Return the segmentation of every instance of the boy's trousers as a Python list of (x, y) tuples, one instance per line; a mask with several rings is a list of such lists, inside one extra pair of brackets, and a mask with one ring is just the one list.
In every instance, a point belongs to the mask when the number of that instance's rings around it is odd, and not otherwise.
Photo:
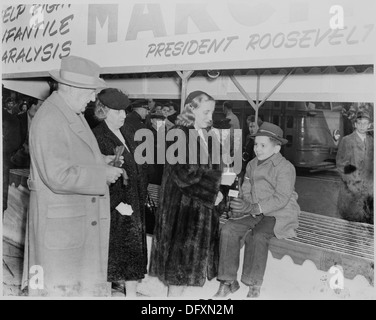
[(270, 239), (275, 236), (273, 231), (276, 221), (274, 217), (263, 216), (262, 214), (255, 217), (249, 216), (236, 220), (229, 219), (222, 227), (220, 241), (220, 252), (218, 276), (218, 280), (227, 280), (229, 281), (237, 279), (237, 272), (239, 268), (240, 250), (244, 241), (244, 257), (241, 281), (248, 286), (252, 285), (257, 286), (261, 286), (263, 281), (268, 255), (268, 250)]

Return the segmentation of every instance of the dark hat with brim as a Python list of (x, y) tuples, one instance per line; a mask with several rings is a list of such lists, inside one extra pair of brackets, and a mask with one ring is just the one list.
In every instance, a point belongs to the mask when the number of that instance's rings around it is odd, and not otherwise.
[(115, 88), (106, 88), (99, 92), (97, 96), (98, 100), (105, 106), (111, 109), (118, 110), (126, 110), (130, 103), (128, 96), (121, 91)]
[(139, 108), (143, 108), (149, 110), (150, 110), (150, 108), (148, 104), (148, 100), (144, 99), (138, 99), (140, 100), (136, 100), (130, 104), (130, 107), (133, 109)]
[(80, 88), (95, 89), (106, 88), (107, 86), (104, 80), (99, 77), (101, 69), (97, 64), (87, 59), (75, 56), (69, 56), (61, 59), (61, 68), (57, 70), (53, 70), (49, 71), (50, 76), (55, 80), (60, 83), (71, 86)]
[(160, 112), (154, 112), (156, 113), (151, 113), (150, 116), (151, 119), (155, 119), (164, 120), (167, 118)]
[(276, 140), (280, 141), (282, 145), (287, 144), (288, 140), (283, 138), (283, 130), (278, 126), (272, 123), (267, 122), (263, 122), (256, 134), (251, 137), (263, 136), (267, 136), (275, 139)]
[(213, 127), (217, 129), (230, 129), (231, 127), (231, 123), (230, 125), (231, 119), (227, 118), (223, 118), (225, 119), (221, 119), (213, 121)]

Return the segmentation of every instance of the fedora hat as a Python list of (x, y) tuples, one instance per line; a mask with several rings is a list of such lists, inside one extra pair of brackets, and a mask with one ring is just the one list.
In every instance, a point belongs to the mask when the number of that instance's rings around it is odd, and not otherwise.
[(61, 59), (61, 68), (56, 70), (51, 70), (49, 73), (52, 78), (58, 82), (71, 86), (81, 88), (94, 89), (105, 88), (106, 84), (104, 80), (99, 77), (101, 68), (95, 63), (87, 59), (81, 57), (75, 56), (69, 56)]
[(150, 108), (148, 104), (148, 100), (144, 99), (138, 99), (140, 100), (136, 100), (130, 104), (130, 107), (133, 109), (142, 108), (146, 109), (150, 111)]
[(223, 118), (225, 119), (214, 120), (213, 123), (213, 127), (217, 129), (229, 129), (231, 128), (231, 124), (230, 123), (231, 119), (227, 118)]
[(356, 119), (369, 119), (367, 120), (371, 121), (371, 117), (369, 113), (365, 110), (363, 111), (358, 111), (356, 114)]
[(267, 122), (263, 122), (262, 124), (256, 133), (253, 137), (260, 136), (267, 136), (275, 139), (281, 142), (282, 145), (287, 144), (288, 140), (283, 138), (283, 130), (278, 126), (272, 123)]

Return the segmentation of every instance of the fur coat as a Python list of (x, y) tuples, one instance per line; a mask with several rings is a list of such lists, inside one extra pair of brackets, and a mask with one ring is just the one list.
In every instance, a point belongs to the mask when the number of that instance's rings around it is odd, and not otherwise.
[[(141, 166), (136, 163), (134, 159), (134, 150), (135, 146), (124, 126), (121, 131), (129, 150), (125, 149), (123, 153), (124, 161), (122, 168), (127, 172), (128, 178), (127, 185), (124, 185), (122, 176), (115, 183), (110, 185), (110, 204), (111, 216), (108, 265), (108, 281), (131, 280), (143, 279), (147, 271), (147, 253), (145, 223), (145, 213), (144, 209), (146, 197), (146, 176)], [(100, 150), (105, 155), (113, 155), (116, 146), (121, 146), (122, 142), (119, 139), (108, 127), (105, 120), (93, 129), (94, 134), (97, 139)], [(120, 214), (115, 208), (122, 202), (132, 206), (133, 212), (130, 216)]]
[[(159, 197), (160, 201), (157, 212), (152, 247), (149, 275), (156, 276), (167, 285), (203, 286), (206, 278), (211, 279), (217, 275), (218, 260), (219, 216), (214, 207), (215, 200), (220, 187), (221, 172), (218, 165), (212, 165), (210, 154), (208, 164), (200, 164), (200, 155), (198, 151), (197, 158), (197, 164), (191, 164), (187, 161), (185, 165), (179, 163), (171, 165), (166, 161)], [(197, 131), (190, 127), (177, 126), (173, 129), (181, 129), (186, 138), (186, 155), (188, 161), (190, 150), (188, 145), (189, 129), (197, 135)]]
[(361, 140), (355, 130), (353, 133), (345, 137), (341, 140), (337, 154), (336, 161), (337, 168), (341, 176), (343, 183), (340, 188), (338, 200), (338, 208), (340, 216), (347, 220), (360, 222), (373, 223), (373, 154), (374, 150), (373, 139), (371, 136), (367, 135), (365, 143)]

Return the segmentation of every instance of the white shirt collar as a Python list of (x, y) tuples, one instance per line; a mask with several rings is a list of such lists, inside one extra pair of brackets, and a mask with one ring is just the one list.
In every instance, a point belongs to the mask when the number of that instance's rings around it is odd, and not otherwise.
[(360, 132), (357, 131), (356, 132), (360, 139), (364, 142), (366, 139), (366, 135), (362, 135), (358, 133)]

